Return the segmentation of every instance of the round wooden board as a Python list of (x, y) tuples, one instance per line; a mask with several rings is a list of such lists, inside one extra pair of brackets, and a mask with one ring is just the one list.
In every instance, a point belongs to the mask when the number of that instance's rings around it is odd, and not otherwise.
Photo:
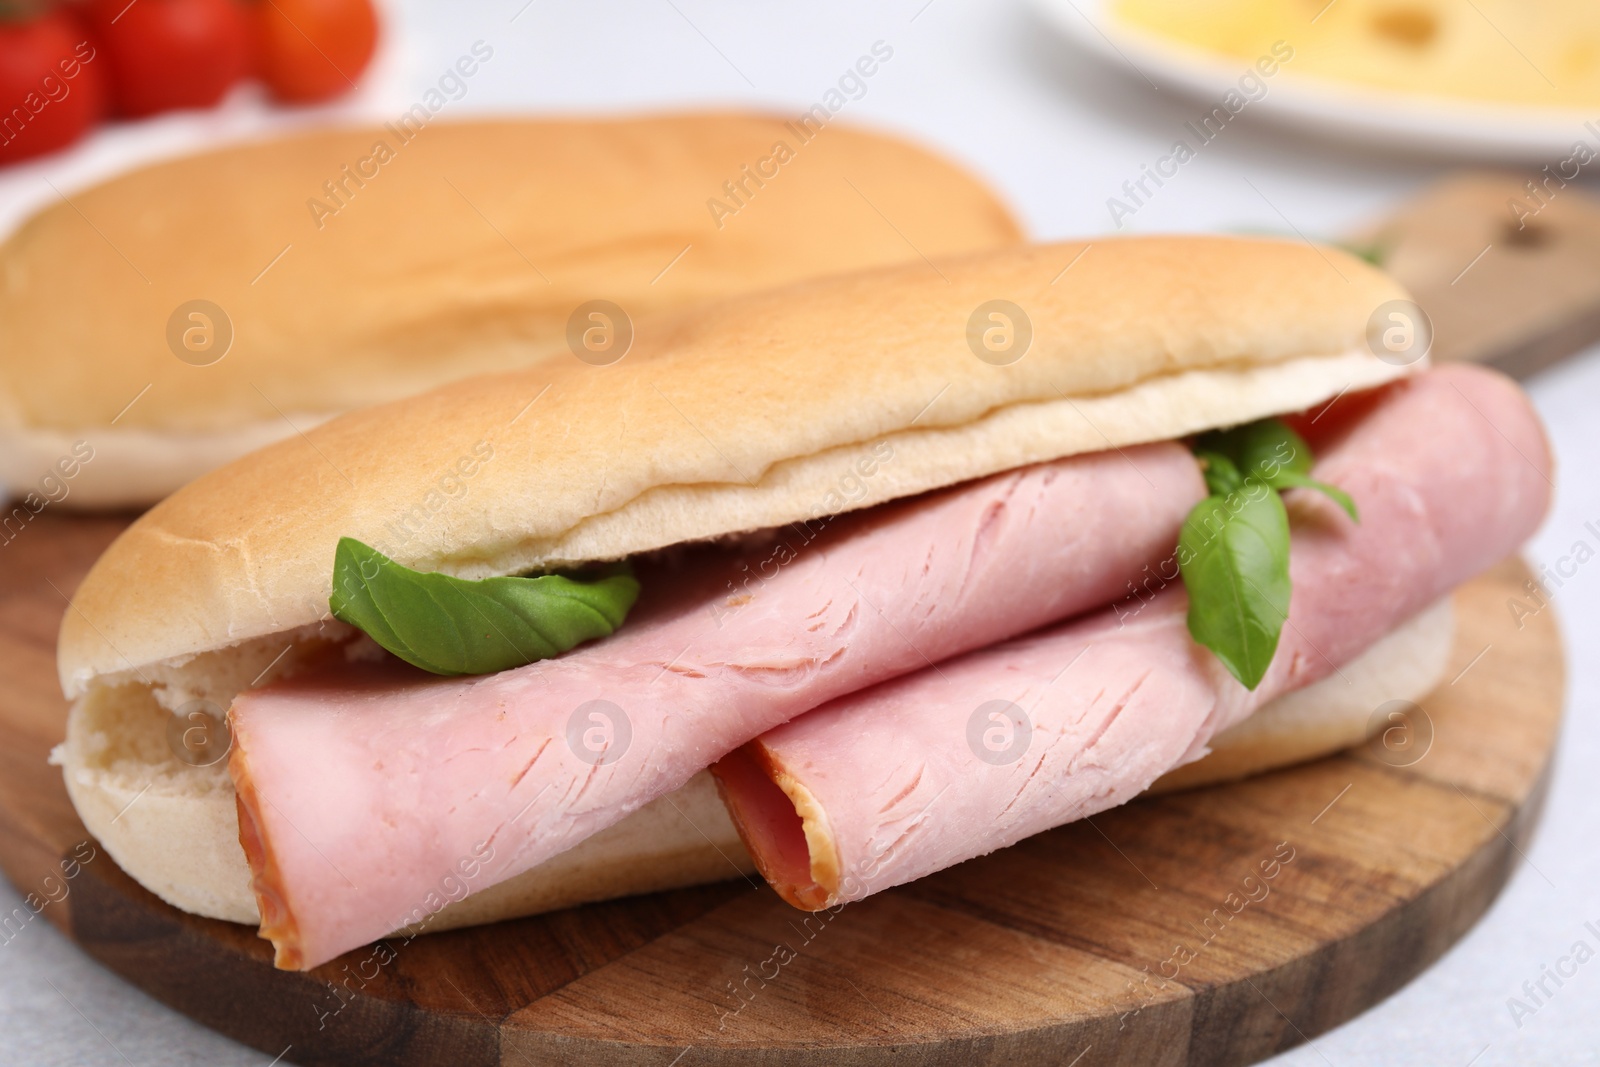
[[(1507, 606), (1528, 575), (1513, 559), (1460, 590), (1452, 679), (1423, 703), (1435, 731), (1430, 751), (1411, 766), (1392, 766), (1377, 745), (1235, 784), (1143, 800), (809, 921), (745, 880), (619, 901), (489, 927), (418, 937), (380, 967), (366, 949), (307, 974), (274, 971), (269, 947), (247, 928), (183, 914), (141, 889), (100, 852), (69, 881), (70, 893), (43, 913), (95, 958), (173, 1007), (235, 1038), (296, 1063), (423, 1065), (527, 1064), (788, 1065), (1246, 1064), (1295, 1045), (1348, 1019), (1394, 991), (1442, 953), (1483, 913), (1515, 867), (1537, 818), (1561, 715), (1563, 663), (1554, 621), (1546, 610), (1517, 626)], [(0, 865), (24, 894), (35, 890), (87, 836), (45, 755), (62, 736), (65, 710), (52, 665), (56, 630), (72, 589), (124, 522), (43, 514), (0, 551), (0, 842)]]

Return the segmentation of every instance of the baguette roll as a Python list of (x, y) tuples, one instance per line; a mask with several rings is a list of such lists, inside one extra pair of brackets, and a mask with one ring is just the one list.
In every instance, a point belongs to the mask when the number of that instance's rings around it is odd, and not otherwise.
[[(149, 165), (57, 202), (27, 221), (0, 246), (0, 486), (71, 509), (149, 505), (204, 471), (350, 409), (403, 397), (472, 374), (512, 369), (549, 356), (574, 361), (567, 334), (580, 305), (608, 300), (630, 318), (809, 277), (1012, 244), (1020, 237), (1010, 214), (977, 179), (945, 160), (892, 137), (835, 125), (809, 135), (777, 117), (729, 112), (598, 120), (494, 120), (432, 125), (409, 136), (392, 127), (328, 129), (238, 145)], [(77, 448), (70, 476), (56, 466)]]

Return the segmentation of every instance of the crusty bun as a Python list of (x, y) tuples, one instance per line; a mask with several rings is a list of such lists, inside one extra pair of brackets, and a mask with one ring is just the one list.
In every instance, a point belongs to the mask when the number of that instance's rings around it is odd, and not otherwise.
[[(66, 741), (57, 751), (72, 800), (88, 829), (125, 871), (166, 901), (188, 912), (254, 925), (259, 921), (249, 870), (239, 842), (233, 788), (222, 760), (210, 767), (194, 767), (175, 758), (167, 737), (172, 717), (142, 685), (95, 688), (72, 708)], [(428, 925), (436, 930), (495, 921), (610, 898), (738, 877), (755, 870), (707, 774), (701, 773), (680, 789), (540, 866), (446, 907)], [(1374, 729), (1373, 712), (1389, 700), (1421, 700), (1443, 676), (1453, 640), (1453, 615), (1446, 599), (1391, 633), (1334, 676), (1278, 699), (1214, 740), (1211, 755), (1160, 778), (1152, 791), (1166, 791), (1223, 781), (1311, 759), (1360, 743)]]
[[(302, 647), (349, 634), (327, 617), (333, 555), (340, 536), (359, 537), (406, 565), (473, 578), (624, 555), (850, 510), (1054, 457), (1173, 437), (1315, 404), (1407, 373), (1374, 357), (1364, 345), (1366, 323), (1377, 306), (1404, 295), (1388, 278), (1351, 256), (1298, 243), (1189, 236), (1019, 248), (815, 281), (639, 322), (632, 350), (617, 364), (596, 367), (571, 358), (454, 383), (408, 399), (348, 414), (203, 476), (142, 516), (107, 550), (78, 589), (61, 631), (57, 666), (69, 698), (95, 684), (154, 684), (163, 702), (199, 696), (225, 706), (239, 688), (292, 668)], [(994, 366), (969, 346), (969, 318), (995, 298), (1015, 302), (1031, 322), (1031, 344), (1016, 362)], [(864, 477), (855, 465), (876, 444), (893, 455)]]
[[(1015, 223), (990, 192), (969, 174), (903, 141), (839, 126), (803, 131), (776, 117), (712, 113), (616, 120), (496, 121), (431, 125), (408, 138), (390, 126), (304, 133), (150, 165), (58, 202), (29, 220), (0, 247), (0, 485), (23, 495), (81, 440), (93, 449), (93, 460), (39, 494), (67, 508), (149, 504), (206, 470), (351, 408), (395, 399), (468, 374), (522, 366), (545, 351), (564, 352), (568, 319), (584, 301), (609, 299), (632, 316), (824, 274), (995, 247), (1020, 239)], [(200, 298), (221, 308), (234, 331), (231, 351), (211, 365), (191, 365), (175, 356), (168, 330), (177, 308)]]

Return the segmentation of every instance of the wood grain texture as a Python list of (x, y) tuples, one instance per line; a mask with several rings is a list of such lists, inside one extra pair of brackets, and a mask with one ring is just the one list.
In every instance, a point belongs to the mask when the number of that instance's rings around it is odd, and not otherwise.
[[(1407, 766), (1382, 744), (1235, 784), (1138, 801), (838, 911), (807, 918), (744, 880), (612, 902), (486, 927), (421, 937), (388, 950), (362, 949), (306, 975), (272, 970), (270, 947), (247, 928), (183, 914), (152, 897), (99, 852), (42, 913), (109, 968), (197, 1020), (288, 1061), (307, 1064), (831, 1065), (1243, 1065), (1317, 1036), (1396, 990), (1438, 956), (1482, 914), (1521, 859), (1539, 811), (1560, 719), (1563, 665), (1555, 626), (1548, 610), (1517, 624), (1507, 607), (1527, 572), (1510, 560), (1457, 592), (1459, 628), (1452, 679), (1422, 704), (1434, 736), (1426, 755)], [(125, 520), (60, 518), (45, 512), (0, 550), (0, 868), (28, 894), (86, 839), (46, 754), (63, 733), (65, 710), (53, 673), (54, 634), (76, 581)], [(1258, 866), (1288, 848), (1294, 857), (1264, 880)]]
[(1600, 340), (1600, 202), (1582, 187), (1549, 173), (1457, 172), (1429, 186), (1380, 223), (1355, 236), (1355, 243), (1374, 246), (1384, 253), (1384, 268), (1408, 288), (1433, 321), (1435, 332), (1432, 356), (1437, 361), (1471, 361), (1490, 365), (1522, 379)]

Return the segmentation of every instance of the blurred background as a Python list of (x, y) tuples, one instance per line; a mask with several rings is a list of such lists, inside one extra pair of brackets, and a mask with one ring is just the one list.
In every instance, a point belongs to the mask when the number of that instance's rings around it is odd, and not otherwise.
[[(1417, 70), (1448, 17), (1482, 19), (1440, 85), (1468, 69), (1467, 89), (1502, 101), (1382, 99), (1394, 71), (1349, 65), (1365, 88), (1291, 80), (1301, 70), (1337, 76), (1336, 54), (1304, 43), (1278, 71), (1241, 85), (1237, 112), (1223, 100), (1268, 51), (1247, 33), (1215, 33), (1210, 56), (1114, 25), (1105, 5), (1083, 1), (886, 0), (870, 5), (823, 0), (804, 5), (673, 0), (456, 0), (383, 2), (378, 53), (356, 92), (286, 110), (255, 84), (232, 90), (217, 108), (103, 125), (61, 153), (0, 168), (0, 232), (57, 196), (135, 163), (285, 126), (354, 119), (389, 121), (420, 98), (478, 41), (493, 51), (444, 116), (597, 114), (711, 106), (761, 107), (791, 117), (819, 103), (861, 56), (884, 44), (893, 54), (838, 110), (836, 120), (903, 135), (959, 163), (995, 188), (1033, 240), (1176, 231), (1265, 232), (1351, 244), (1387, 260), (1439, 319), (1440, 339), (1464, 351), (1516, 320), (1521, 344), (1497, 341), (1482, 352), (1520, 373), (1549, 423), (1560, 465), (1556, 510), (1528, 552), (1536, 570), (1569, 556), (1579, 540), (1600, 548), (1600, 424), (1591, 411), (1600, 394), (1600, 228), (1587, 198), (1600, 189), (1580, 144), (1600, 155), (1600, 48), (1592, 6), (1315, 2), (1295, 5), (1305, 26), (1356, 16), (1414, 52)], [(1553, 787), (1534, 846), (1484, 920), (1418, 980), (1370, 1012), (1273, 1062), (1286, 1065), (1600, 1063), (1600, 967), (1583, 969), (1533, 1015), (1515, 1017), (1507, 1004), (1600, 920), (1600, 856), (1592, 846), (1600, 799), (1591, 770), (1600, 753), (1593, 711), (1600, 687), (1600, 567), (1568, 565), (1549, 585), (1569, 650), (1568, 714)], [(0, 1063), (265, 1065), (271, 1061), (169, 1011), (94, 963), (42, 922), (0, 948)], [(1124, 4), (1159, 24), (1166, 8), (1189, 12), (1172, 26), (1221, 26), (1220, 13), (1276, 4)], [(1429, 207), (1430, 189), (1488, 165), (1499, 169), (1466, 192)], [(1505, 107), (1512, 97), (1545, 109), (1538, 118)], [(17, 906), (17, 893), (0, 882), (0, 910)], [(1221, 105), (1228, 118), (1201, 129)]]

